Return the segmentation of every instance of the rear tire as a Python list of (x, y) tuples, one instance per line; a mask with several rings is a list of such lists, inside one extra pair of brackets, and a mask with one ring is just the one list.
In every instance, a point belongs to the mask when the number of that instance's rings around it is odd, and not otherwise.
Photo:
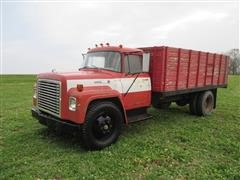
[(198, 94), (194, 94), (196, 95), (192, 95), (194, 96), (190, 99), (189, 108), (191, 114), (195, 115), (199, 114), (197, 112), (197, 106), (198, 98)]
[(123, 116), (118, 106), (111, 102), (105, 102), (98, 102), (91, 105), (88, 110), (86, 117), (85, 122), (82, 127), (82, 135), (84, 144), (87, 149), (94, 150), (98, 150), (106, 147), (116, 142), (120, 134), (123, 120)]
[(212, 92), (213, 91), (206, 91), (202, 93), (199, 96), (197, 104), (197, 111), (198, 115), (202, 116), (206, 116), (211, 114), (214, 108), (214, 96)]

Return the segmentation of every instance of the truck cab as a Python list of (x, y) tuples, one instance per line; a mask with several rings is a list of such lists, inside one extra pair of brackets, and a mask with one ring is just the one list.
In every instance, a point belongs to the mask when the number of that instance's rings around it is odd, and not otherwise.
[(131, 122), (149, 118), (150, 116), (146, 113), (147, 108), (151, 105), (151, 82), (149, 74), (149, 58), (148, 54), (144, 54), (143, 49), (125, 48), (121, 46), (111, 46), (102, 46), (91, 49), (84, 56), (84, 65), (78, 71), (74, 72), (58, 73), (59, 72), (43, 73), (38, 75), (36, 84), (35, 93), (33, 97), (33, 106), (32, 113), (41, 123), (50, 127), (62, 126), (73, 127), (79, 129), (83, 136), (84, 142), (88, 148), (98, 149), (107, 146), (116, 141), (121, 129), (122, 124), (127, 124)]

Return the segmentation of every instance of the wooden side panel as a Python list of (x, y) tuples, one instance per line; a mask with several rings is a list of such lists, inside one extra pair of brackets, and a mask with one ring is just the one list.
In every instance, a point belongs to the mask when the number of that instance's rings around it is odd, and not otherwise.
[(220, 63), (221, 55), (216, 55), (215, 58), (214, 74), (213, 77), (213, 85), (217, 85), (218, 83), (219, 71)]
[(198, 82), (196, 87), (202, 87), (204, 86), (205, 78), (205, 73), (206, 61), (207, 53), (203, 52), (201, 52), (200, 55), (199, 69)]
[(214, 58), (214, 54), (208, 53), (208, 57), (206, 69), (205, 78), (205, 86), (208, 85), (212, 85), (213, 70)]
[(174, 91), (176, 86), (177, 74), (178, 57), (178, 49), (176, 48), (168, 48), (167, 53), (166, 60), (165, 58), (166, 66), (166, 70), (165, 75), (166, 73), (165, 82), (165, 91)]
[(226, 56), (223, 56), (221, 63), (220, 73), (219, 80), (219, 84), (224, 84), (225, 80), (225, 70), (227, 63), (226, 64), (227, 58)]
[(152, 47), (148, 48), (140, 48), (147, 52), (151, 52), (151, 61), (150, 74), (152, 82), (152, 90), (156, 92), (175, 91), (188, 89), (201, 88), (205, 86), (209, 86), (226, 85), (228, 72), (229, 57), (223, 55), (191, 50), (169, 47)]
[(186, 89), (187, 87), (188, 70), (189, 54), (189, 52), (190, 51), (182, 49), (184, 50), (181, 50), (180, 57), (179, 69), (178, 80), (178, 86), (176, 88), (177, 90)]
[(189, 88), (195, 88), (197, 77), (198, 61), (198, 52), (196, 51), (192, 51), (190, 66), (189, 77), (190, 77), (189, 82)]

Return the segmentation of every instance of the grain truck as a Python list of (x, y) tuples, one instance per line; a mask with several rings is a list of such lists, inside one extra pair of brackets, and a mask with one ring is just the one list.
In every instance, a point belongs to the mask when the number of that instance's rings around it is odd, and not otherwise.
[(229, 57), (225, 55), (221, 54), (178, 48), (164, 46), (160, 46), (136, 48), (129, 48), (121, 46), (100, 45), (90, 49), (84, 56), (84, 66), (75, 72), (67, 72), (63, 73), (57, 72), (43, 73), (38, 75), (34, 91), (33, 100), (32, 115), (42, 124), (51, 128), (68, 130), (81, 133), (84, 146), (88, 149), (101, 149), (116, 142), (121, 132), (122, 125), (149, 119), (151, 115), (147, 113), (148, 108), (152, 106), (155, 108), (168, 108), (173, 101), (180, 106), (189, 105), (190, 114), (201, 116), (210, 115), (216, 107), (217, 89), (227, 87)]

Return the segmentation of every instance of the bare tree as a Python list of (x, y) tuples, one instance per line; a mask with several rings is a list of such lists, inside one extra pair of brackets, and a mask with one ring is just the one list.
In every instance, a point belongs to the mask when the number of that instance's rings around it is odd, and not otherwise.
[(229, 70), (230, 74), (237, 75), (235, 74), (240, 74), (240, 56), (239, 49), (232, 49), (227, 53), (230, 57), (230, 63)]

